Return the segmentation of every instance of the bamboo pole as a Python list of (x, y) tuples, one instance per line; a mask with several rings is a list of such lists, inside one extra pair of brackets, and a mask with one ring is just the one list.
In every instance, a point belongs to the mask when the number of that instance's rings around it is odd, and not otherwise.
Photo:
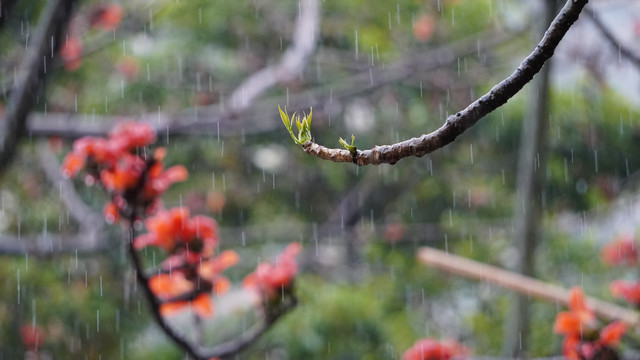
[[(454, 274), (487, 282), (533, 297), (561, 304), (568, 306), (569, 290), (559, 286), (550, 284), (539, 280), (468, 259), (439, 250), (427, 247), (423, 247), (418, 250), (418, 260), (425, 264)], [(620, 320), (632, 327), (640, 326), (640, 313), (617, 305), (613, 303), (587, 296), (586, 300), (587, 304), (599, 316), (607, 320)]]

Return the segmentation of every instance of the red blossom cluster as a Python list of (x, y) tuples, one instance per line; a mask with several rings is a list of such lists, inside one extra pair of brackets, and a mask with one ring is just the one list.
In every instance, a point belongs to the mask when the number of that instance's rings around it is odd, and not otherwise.
[[(603, 247), (601, 254), (604, 262), (609, 265), (616, 266), (634, 266), (638, 264), (639, 258), (638, 245), (634, 236), (630, 234), (623, 234), (610, 243)], [(611, 283), (610, 290), (613, 296), (618, 298), (622, 298), (630, 304), (636, 307), (640, 307), (640, 281), (630, 281), (618, 280)]]
[(603, 247), (601, 254), (603, 260), (606, 264), (615, 266), (620, 265), (636, 265), (638, 262), (638, 251), (635, 237), (629, 234), (625, 234), (620, 236), (612, 242)]
[(211, 294), (219, 295), (227, 291), (230, 287), (229, 282), (221, 273), (227, 268), (236, 264), (239, 259), (237, 254), (233, 251), (229, 250), (215, 256), (215, 249), (219, 241), (216, 222), (211, 217), (199, 216), (190, 217), (188, 209), (182, 207), (159, 211), (156, 215), (144, 221), (148, 232), (135, 238), (133, 244), (136, 249), (141, 249), (147, 246), (155, 246), (166, 251), (169, 256), (162, 262), (161, 269), (166, 272), (153, 276), (149, 281), (149, 285), (154, 295), (163, 301), (160, 310), (162, 315), (167, 316), (190, 306), (195, 313), (202, 317), (213, 316), (213, 306)]
[(86, 175), (84, 179), (87, 185), (92, 185), (98, 181), (110, 194), (113, 200), (104, 207), (105, 219), (112, 224), (117, 221), (124, 210), (134, 202), (146, 209), (158, 204), (156, 203), (158, 196), (165, 192), (172, 183), (187, 180), (188, 172), (184, 166), (177, 165), (164, 170), (163, 158), (166, 152), (163, 148), (157, 148), (154, 152), (152, 157), (148, 157), (144, 148), (154, 142), (156, 138), (155, 132), (148, 123), (121, 122), (109, 133), (108, 138), (90, 137), (81, 138), (74, 143), (73, 150), (65, 157), (62, 167), (63, 175), (67, 177), (75, 177), (83, 168)]
[(637, 307), (640, 307), (640, 281), (631, 281), (617, 280), (611, 283), (610, 288), (611, 294), (615, 297), (622, 298), (629, 303)]
[[(173, 183), (186, 180), (188, 176), (186, 167), (179, 165), (165, 169), (163, 162), (166, 152), (161, 146), (152, 152), (146, 148), (156, 140), (155, 132), (148, 123), (124, 122), (117, 125), (106, 138), (94, 137), (81, 138), (74, 143), (73, 151), (67, 154), (62, 166), (62, 173), (67, 177), (77, 176), (83, 170), (85, 183), (89, 185), (98, 184), (107, 190), (111, 198), (105, 208), (105, 216), (108, 222), (118, 221), (122, 217), (126, 218), (132, 227), (132, 220), (143, 220), (147, 232), (135, 237), (130, 245), (134, 254), (148, 246), (157, 247), (167, 253), (156, 274), (144, 280), (156, 302), (159, 313), (165, 317), (188, 308), (201, 317), (208, 317), (214, 314), (213, 296), (222, 294), (230, 288), (230, 281), (222, 275), (223, 271), (239, 262), (239, 258), (236, 252), (229, 250), (217, 253), (219, 243), (218, 226), (214, 219), (201, 215), (191, 216), (187, 207), (179, 207), (167, 210), (162, 208), (159, 198)], [(244, 286), (260, 296), (272, 298), (284, 290), (290, 290), (298, 269), (295, 257), (302, 247), (297, 242), (287, 247), (275, 265), (270, 263), (260, 263), (255, 271), (244, 279)]]
[(585, 296), (580, 287), (575, 287), (570, 290), (569, 305), (569, 311), (560, 312), (557, 316), (554, 326), (554, 332), (565, 336), (563, 344), (563, 355), (570, 360), (588, 360), (597, 358), (597, 356), (607, 352), (616, 352), (612, 349), (617, 345), (627, 328), (625, 323), (618, 321), (612, 323), (602, 328), (601, 327), (592, 309), (586, 305)]
[(467, 348), (452, 340), (438, 341), (434, 339), (429, 338), (418, 341), (402, 355), (402, 360), (439, 360), (462, 359), (468, 356), (470, 352)]
[(290, 244), (278, 258), (276, 264), (268, 263), (263, 263), (259, 264), (254, 272), (245, 277), (243, 284), (244, 287), (254, 292), (260, 296), (269, 299), (275, 298), (285, 290), (291, 287), (294, 278), (298, 271), (298, 267), (295, 258), (301, 249), (301, 245), (295, 242)]

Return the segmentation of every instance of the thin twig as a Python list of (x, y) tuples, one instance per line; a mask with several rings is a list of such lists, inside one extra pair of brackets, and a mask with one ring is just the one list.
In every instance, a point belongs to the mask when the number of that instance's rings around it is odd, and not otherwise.
[(640, 70), (640, 56), (627, 47), (622, 45), (622, 44), (611, 32), (604, 24), (600, 19), (599, 15), (590, 7), (586, 7), (585, 10), (586, 13), (594, 24), (611, 45), (617, 49), (619, 53), (630, 61)]
[(390, 145), (376, 146), (371, 149), (362, 151), (358, 150), (354, 157), (349, 150), (328, 148), (311, 141), (302, 145), (305, 152), (322, 159), (337, 162), (353, 162), (360, 166), (367, 165), (376, 165), (384, 163), (394, 164), (401, 159), (411, 156), (419, 157), (443, 147), (454, 141), (457, 137), (476, 123), (480, 119), (505, 103), (522, 89), (542, 67), (547, 60), (552, 56), (558, 44), (576, 20), (588, 0), (568, 0), (561, 12), (554, 20), (538, 45), (532, 52), (511, 75), (492, 88), (489, 92), (469, 105), (466, 109), (448, 117), (445, 124), (434, 132)]
[(85, 229), (73, 235), (55, 234), (45, 233), (38, 235), (26, 235), (28, 236), (0, 234), (0, 254), (4, 255), (17, 256), (27, 255), (40, 258), (47, 258), (63, 254), (78, 253), (93, 253), (105, 248), (106, 240), (100, 232), (90, 229)]

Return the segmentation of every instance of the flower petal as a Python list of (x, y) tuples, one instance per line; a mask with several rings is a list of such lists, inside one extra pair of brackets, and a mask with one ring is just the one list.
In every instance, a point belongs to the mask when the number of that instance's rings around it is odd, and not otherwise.
[(606, 326), (600, 333), (600, 340), (602, 344), (610, 346), (615, 346), (620, 340), (626, 331), (627, 329), (627, 325), (621, 321), (616, 321)]
[(191, 308), (198, 316), (203, 317), (211, 317), (214, 313), (214, 306), (211, 297), (207, 294), (203, 293), (196, 297), (191, 303)]

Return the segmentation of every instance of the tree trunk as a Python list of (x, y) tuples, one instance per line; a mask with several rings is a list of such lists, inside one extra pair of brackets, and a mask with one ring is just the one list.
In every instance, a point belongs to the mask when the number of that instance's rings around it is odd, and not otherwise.
[[(518, 166), (516, 202), (514, 206), (514, 218), (515, 228), (513, 236), (514, 245), (517, 251), (515, 266), (513, 270), (528, 276), (532, 276), (534, 268), (534, 253), (536, 245), (541, 233), (542, 193), (542, 184), (544, 179), (546, 166), (545, 159), (549, 112), (548, 106), (549, 78), (551, 63), (551, 58), (532, 82), (533, 86), (530, 91), (529, 111), (526, 116), (522, 129)], [(514, 293), (504, 326), (503, 356), (520, 357), (527, 348), (527, 339), (529, 331), (529, 297)], [(543, 36), (546, 29), (553, 19), (557, 8), (556, 0), (539, 0), (539, 17), (533, 19), (532, 37), (535, 44)]]

